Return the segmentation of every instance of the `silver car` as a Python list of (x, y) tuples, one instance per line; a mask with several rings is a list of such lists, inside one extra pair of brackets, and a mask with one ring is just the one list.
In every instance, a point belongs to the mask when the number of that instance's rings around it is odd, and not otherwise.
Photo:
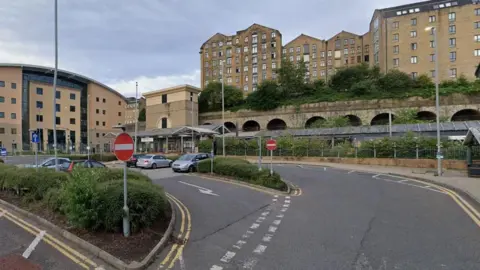
[[(55, 159), (56, 158), (52, 157), (45, 160), (39, 164), (38, 165), (39, 168), (50, 168), (54, 169), (55, 167)], [(71, 162), (72, 161), (68, 158), (57, 158), (57, 162), (60, 169), (64, 163), (70, 164)], [(34, 168), (38, 167), (34, 164), (29, 164), (25, 165), (25, 168)]]
[(172, 163), (172, 170), (175, 172), (192, 172), (196, 171), (197, 165), (199, 161), (210, 158), (210, 155), (205, 153), (199, 153), (195, 154), (186, 154), (181, 156), (176, 160)]
[(140, 157), (137, 160), (136, 166), (140, 168), (151, 168), (153, 169), (165, 167), (170, 167), (172, 162), (173, 161), (169, 159), (162, 155), (144, 155)]

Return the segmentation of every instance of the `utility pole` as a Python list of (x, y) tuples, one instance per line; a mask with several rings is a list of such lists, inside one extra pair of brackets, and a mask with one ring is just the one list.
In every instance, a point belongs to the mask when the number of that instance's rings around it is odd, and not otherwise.
[(136, 97), (135, 114), (135, 127), (134, 144), (134, 154), (137, 154), (137, 140), (138, 124), (139, 112), (138, 95), (138, 82), (136, 82)]
[(222, 155), (224, 156), (226, 155), (225, 150), (225, 127), (224, 129), (225, 123), (225, 109), (224, 86), (224, 62), (222, 61), (220, 62), (221, 66), (221, 87), (222, 105)]
[(58, 0), (54, 0), (54, 27), (55, 59), (54, 77), (53, 84), (53, 131), (54, 149), (55, 167), (55, 171), (59, 170), (58, 166), (57, 151), (57, 141), (56, 118), (56, 91), (57, 87), (58, 65)]

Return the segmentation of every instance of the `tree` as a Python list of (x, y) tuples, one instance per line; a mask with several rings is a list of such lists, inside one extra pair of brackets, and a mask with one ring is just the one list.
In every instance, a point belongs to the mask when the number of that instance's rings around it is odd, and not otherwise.
[(379, 80), (379, 85), (382, 90), (386, 92), (405, 92), (411, 89), (413, 85), (413, 81), (409, 75), (405, 73), (395, 69), (388, 71), (384, 76), (382, 76)]
[(435, 85), (432, 81), (432, 79), (428, 76), (429, 75), (423, 74), (421, 75), (412, 82), (414, 82), (413, 85), (415, 88), (421, 88), (423, 89), (427, 88), (431, 88), (435, 87)]
[(138, 117), (138, 121), (141, 122), (147, 121), (146, 120), (146, 109), (144, 108), (142, 108), (139, 113)]
[[(210, 82), (204, 89), (201, 93), (199, 97), (199, 108), (200, 112), (216, 111), (220, 111), (222, 108), (222, 88), (220, 82)], [(241, 90), (233, 86), (229, 85), (224, 85), (224, 100), (225, 110), (239, 105), (243, 103), (243, 94)]]
[(425, 123), (430, 121), (428, 121), (418, 119), (417, 115), (417, 111), (414, 109), (407, 109), (399, 111), (396, 115), (394, 119), (392, 120), (392, 124), (410, 124)]
[(305, 94), (306, 87), (305, 76), (306, 78), (307, 69), (304, 62), (302, 60), (294, 64), (288, 60), (282, 60), (281, 67), (277, 69), (278, 78), (277, 81), (279, 85), (279, 89), (285, 99), (291, 98), (295, 98), (301, 96)]
[(272, 110), (278, 107), (283, 99), (281, 94), (279, 91), (277, 82), (273, 81), (263, 81), (258, 87), (257, 91), (255, 91), (248, 95), (245, 102), (249, 108), (254, 110), (263, 111)]
[(330, 79), (329, 86), (335, 90), (340, 91), (347, 91), (347, 92), (351, 90), (354, 84), (364, 80), (371, 80), (375, 81), (378, 77), (378, 70), (369, 68), (367, 64), (362, 64), (356, 66), (344, 68), (340, 68)]

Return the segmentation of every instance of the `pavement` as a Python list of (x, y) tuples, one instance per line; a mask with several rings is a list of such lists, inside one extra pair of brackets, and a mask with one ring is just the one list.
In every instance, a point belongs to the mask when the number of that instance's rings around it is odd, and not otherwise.
[(418, 269), (480, 269), (480, 236), (479, 231), (480, 217), (464, 210), (466, 206), (453, 200), (449, 193), (439, 187), (432, 186), (407, 179), (376, 172), (370, 173), (316, 166), (288, 164), (275, 164), (274, 169), (285, 179), (300, 187), (302, 191), (300, 196), (273, 194), (242, 186), (185, 174), (171, 174), (168, 169), (147, 170), (154, 182), (163, 186), (170, 196), (175, 199), (178, 216), (175, 233), (179, 239), (162, 253), (149, 269), (209, 269), (213, 270), (234, 269), (353, 269), (357, 270)]

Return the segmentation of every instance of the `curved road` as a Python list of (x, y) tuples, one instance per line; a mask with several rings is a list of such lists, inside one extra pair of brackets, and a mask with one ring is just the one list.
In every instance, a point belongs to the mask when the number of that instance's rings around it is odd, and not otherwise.
[(444, 191), (424, 184), (395, 177), (327, 168), (289, 165), (276, 165), (274, 169), (287, 180), (302, 188), (301, 196), (289, 196), (269, 194), (246, 187), (184, 174), (169, 174), (163, 177), (156, 177), (156, 172), (149, 173), (156, 183), (163, 185), (168, 193), (178, 199), (178, 216), (176, 230), (181, 239), (188, 238), (186, 246), (179, 241), (164, 251), (149, 269), (338, 269), (371, 270), (404, 269), (480, 269), (480, 227)]

